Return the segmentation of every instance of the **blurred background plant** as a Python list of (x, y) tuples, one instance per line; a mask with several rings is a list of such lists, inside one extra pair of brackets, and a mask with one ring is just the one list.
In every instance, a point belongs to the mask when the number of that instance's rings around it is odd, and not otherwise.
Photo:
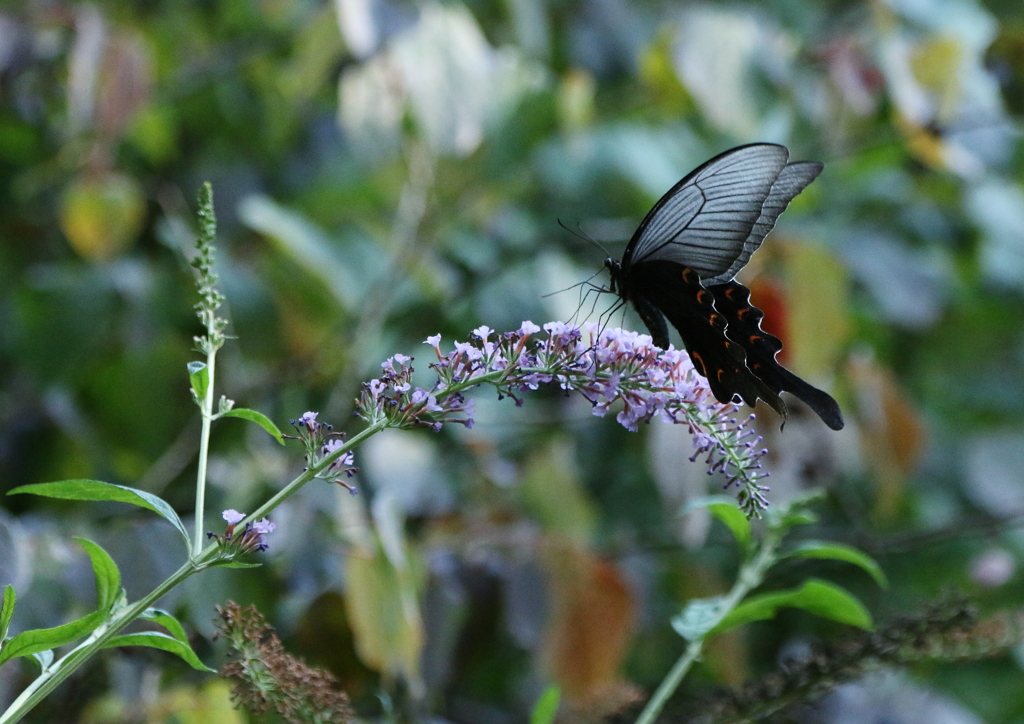
[[(0, 488), (69, 477), (128, 484), (190, 506), (199, 421), (182, 375), (196, 332), (188, 256), (194, 235), (188, 201), (204, 179), (214, 183), (220, 220), (220, 275), (234, 335), (219, 358), (225, 395), (284, 422), (312, 408), (344, 430), (360, 383), (396, 352), (424, 357), (427, 335), (460, 340), (482, 323), (501, 331), (573, 315), (576, 293), (546, 296), (600, 269), (603, 254), (557, 226), (578, 224), (617, 256), (649, 205), (693, 166), (739, 142), (775, 141), (826, 165), (741, 276), (785, 343), (785, 364), (839, 398), (849, 425), (839, 434), (797, 411), (782, 434), (771, 411), (761, 415), (773, 499), (780, 502), (815, 484), (831, 491), (815, 536), (857, 545), (878, 559), (894, 584), (881, 594), (859, 569), (821, 562), (820, 569), (867, 602), (880, 622), (919, 608), (949, 587), (964, 591), (984, 612), (1024, 605), (1024, 537), (1024, 193), (1018, 116), (1024, 111), (1024, 13), (1016, 0), (884, 0), (857, 4), (783, 0), (753, 5), (611, 0), (404, 2), (380, 0), (78, 3), (30, 0), (0, 10)], [(563, 705), (595, 717), (613, 713), (651, 691), (686, 646), (669, 622), (686, 600), (726, 590), (738, 564), (727, 534), (700, 511), (680, 515), (687, 502), (721, 485), (693, 463), (686, 432), (655, 424), (635, 435), (591, 415), (588, 404), (550, 391), (517, 408), (481, 393), (473, 429), (381, 434), (360, 450), (360, 496), (313, 485), (277, 511), (274, 554), (260, 571), (213, 571), (161, 603), (190, 625), (201, 657), (216, 666), (214, 606), (230, 599), (260, 607), (290, 652), (333, 672), (363, 717), (396, 710), (482, 724), (520, 721), (550, 681), (561, 686)], [(13, 583), (21, 603), (11, 631), (57, 625), (92, 603), (91, 568), (69, 534), (92, 537), (117, 559), (130, 597), (150, 588), (176, 568), (164, 525), (115, 509), (20, 497), (1, 498), (0, 584)], [(1019, 721), (1024, 717), (1024, 652), (975, 663), (926, 664), (846, 686), (804, 720)], [(33, 721), (232, 721), (227, 688), (158, 651), (113, 650), (54, 694)], [(836, 623), (790, 611), (715, 640), (670, 709), (718, 687), (734, 688), (846, 632)], [(301, 468), (301, 456), (245, 424), (215, 430), (209, 509), (251, 509)], [(12, 699), (25, 681), (17, 665), (0, 668), (0, 700)]]

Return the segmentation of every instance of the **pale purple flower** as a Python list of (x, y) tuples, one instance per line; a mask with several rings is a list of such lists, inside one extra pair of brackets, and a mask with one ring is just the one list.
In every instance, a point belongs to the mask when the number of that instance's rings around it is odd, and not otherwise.
[[(339, 484), (353, 494), (357, 492), (355, 487), (338, 477), (343, 475), (350, 479), (359, 471), (354, 466), (354, 454), (352, 450), (347, 450), (336, 457), (324, 468), (316, 472), (316, 477), (331, 482)], [(325, 441), (320, 450), (320, 455), (310, 462), (312, 467), (319, 466), (325, 459), (343, 449), (345, 445), (342, 435)]]
[(268, 549), (268, 535), (275, 530), (276, 525), (265, 518), (257, 522), (248, 524), (245, 530), (238, 540), (238, 546), (241, 551), (246, 553), (258, 551), (264, 551)]
[(222, 512), (222, 518), (230, 525), (235, 525), (245, 518), (246, 514), (233, 509), (228, 509)]
[(207, 538), (216, 539), (222, 555), (226, 558), (231, 559), (241, 554), (268, 550), (267, 535), (277, 527), (266, 518), (254, 523), (247, 523), (242, 533), (237, 536), (234, 535), (235, 526), (244, 519), (245, 514), (232, 509), (223, 511), (222, 516), (228, 525), (223, 536), (212, 533), (207, 533)]
[(468, 342), (455, 342), (453, 351), (444, 354), (440, 348), (440, 335), (428, 336), (426, 343), (434, 348), (438, 361), (430, 365), (438, 376), (432, 389), (412, 388), (409, 382), (412, 372), (404, 355), (391, 358), (398, 366), (385, 364), (382, 376), (365, 384), (356, 413), (365, 419), (395, 427), (427, 426), (437, 431), (450, 421), (472, 427), (474, 412), (473, 401), (464, 399), (463, 391), (485, 382), (497, 386), (499, 397), (512, 397), (518, 407), (524, 400), (517, 393), (535, 390), (542, 384), (556, 382), (562, 390), (580, 393), (593, 404), (594, 415), (603, 415), (620, 406), (615, 418), (628, 429), (636, 430), (656, 417), (667, 423), (687, 425), (693, 437), (696, 457), (703, 456), (710, 472), (723, 472), (729, 485), (740, 484), (740, 503), (750, 515), (766, 506), (765, 489), (757, 481), (766, 476), (759, 472), (764, 451), (748, 420), (736, 422), (736, 405), (721, 405), (712, 397), (705, 380), (696, 373), (685, 350), (655, 348), (651, 336), (617, 329), (601, 329), (591, 324), (585, 331), (558, 321), (542, 325), (547, 337), (533, 338), (542, 328), (526, 320), (518, 330), (500, 335), (492, 342), (493, 330), (483, 325), (472, 331)]

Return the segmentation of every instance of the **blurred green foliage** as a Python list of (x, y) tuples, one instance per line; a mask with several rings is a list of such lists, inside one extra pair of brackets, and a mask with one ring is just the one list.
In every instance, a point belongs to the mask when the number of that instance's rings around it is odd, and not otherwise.
[[(691, 168), (733, 144), (774, 141), (826, 165), (741, 276), (787, 344), (784, 362), (839, 398), (849, 425), (838, 435), (798, 410), (782, 434), (770, 410), (760, 416), (778, 501), (814, 484), (832, 491), (815, 537), (848, 542), (877, 556), (894, 586), (880, 594), (857, 569), (802, 561), (782, 588), (821, 570), (864, 599), (881, 622), (955, 587), (990, 611), (1024, 604), (1020, 518), (1024, 511), (1024, 160), (1018, 127), (1024, 107), (1024, 14), (1012, 0), (887, 0), (858, 4), (785, 0), (754, 5), (611, 0), (477, 0), (417, 3), (388, 0), (80, 3), (32, 0), (0, 9), (0, 489), (62, 478), (91, 478), (143, 488), (189, 512), (198, 426), (185, 371), (195, 333), (191, 201), (202, 180), (213, 182), (220, 225), (218, 268), (234, 335), (219, 359), (220, 392), (283, 423), (310, 408), (347, 430), (358, 385), (395, 351), (413, 355), (427, 380), (426, 336), (440, 332), (448, 345), (482, 323), (501, 331), (575, 314), (576, 290), (552, 295), (600, 270), (604, 254), (579, 237), (593, 236), (616, 256), (653, 201)], [(736, 565), (725, 533), (700, 514), (679, 515), (686, 501), (718, 487), (689, 457), (689, 442), (660, 424), (633, 435), (554, 391), (541, 391), (519, 407), (480, 394), (475, 429), (379, 436), (357, 453), (362, 496), (311, 487), (280, 510), (268, 564), (258, 571), (214, 571), (162, 603), (194, 627), (204, 661), (214, 662), (212, 607), (230, 598), (262, 608), (292, 651), (337, 673), (360, 711), (373, 715), (380, 691), (456, 722), (522, 721), (551, 681), (582, 717), (617, 711), (654, 687), (683, 647), (668, 620), (689, 598), (723, 591)], [(14, 583), (21, 603), (12, 631), (55, 625), (79, 614), (92, 592), (88, 561), (70, 535), (97, 539), (118, 561), (130, 596), (146, 590), (179, 564), (172, 531), (120, 509), (16, 497), (0, 508), (0, 584)], [(226, 693), (168, 656), (117, 650), (56, 693), (36, 720), (177, 721), (215, 721)], [(215, 426), (212, 507), (250, 510), (301, 469), (301, 456), (239, 420)], [(793, 650), (844, 634), (839, 626), (791, 613), (715, 642), (687, 695), (755, 678)], [(1024, 719), (1024, 676), (1017, 656), (912, 671), (917, 687), (932, 688), (992, 723)], [(8, 666), (0, 676), (0, 699), (9, 700), (26, 681)], [(612, 324), (640, 325), (629, 312)]]

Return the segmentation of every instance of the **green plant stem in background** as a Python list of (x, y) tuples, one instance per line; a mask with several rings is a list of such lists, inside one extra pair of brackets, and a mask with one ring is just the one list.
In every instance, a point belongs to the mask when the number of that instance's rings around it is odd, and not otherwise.
[(201, 391), (203, 395), (195, 400), (201, 411), (202, 425), (197, 473), (195, 508), (195, 530), (192, 549), (192, 556), (198, 556), (202, 550), (204, 531), (206, 477), (211, 427), (214, 416), (213, 408), (216, 354), (226, 339), (224, 332), (228, 324), (227, 320), (217, 316), (217, 311), (225, 298), (216, 288), (218, 277), (214, 271), (215, 245), (217, 229), (212, 186), (206, 181), (198, 193), (198, 210), (199, 232), (196, 239), (197, 253), (191, 264), (198, 271), (197, 283), (200, 300), (195, 306), (197, 314), (206, 331), (204, 336), (195, 338), (196, 350), (206, 355), (205, 384)]
[[(730, 612), (738, 606), (751, 591), (761, 585), (768, 570), (777, 560), (776, 554), (782, 539), (782, 532), (769, 525), (756, 556), (741, 567), (736, 582), (728, 594), (720, 600), (716, 618), (720, 621)], [(700, 656), (704, 643), (710, 635), (715, 635), (713, 626), (706, 634), (690, 642), (683, 653), (663, 680), (637, 719), (635, 724), (653, 724), (662, 711), (669, 698), (673, 695), (693, 664)]]
[(202, 423), (197, 471), (195, 506), (195, 523), (192, 552), (192, 556), (199, 556), (202, 550), (202, 543), (204, 535), (205, 501), (206, 478), (211, 430), (213, 418), (213, 409), (216, 348), (208, 350), (207, 361), (208, 384), (206, 388), (206, 393), (200, 404)]

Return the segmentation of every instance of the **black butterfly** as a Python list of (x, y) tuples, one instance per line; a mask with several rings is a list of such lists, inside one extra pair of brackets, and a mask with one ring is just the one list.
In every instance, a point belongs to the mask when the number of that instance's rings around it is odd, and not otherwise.
[(822, 164), (815, 162), (788, 163), (789, 151), (781, 145), (757, 143), (733, 148), (704, 163), (671, 188), (648, 213), (628, 243), (621, 262), (606, 258), (613, 291), (633, 305), (659, 347), (666, 348), (670, 344), (666, 319), (677, 329), (697, 371), (707, 378), (714, 396), (721, 402), (732, 402), (737, 395), (751, 407), (761, 397), (785, 419), (789, 412), (779, 393), (786, 390), (805, 402), (832, 430), (843, 429), (844, 420), (835, 399), (783, 368), (774, 358), (784, 345), (759, 327), (764, 314), (751, 303), (749, 289), (732, 279), (756, 251), (790, 201), (822, 172)]

